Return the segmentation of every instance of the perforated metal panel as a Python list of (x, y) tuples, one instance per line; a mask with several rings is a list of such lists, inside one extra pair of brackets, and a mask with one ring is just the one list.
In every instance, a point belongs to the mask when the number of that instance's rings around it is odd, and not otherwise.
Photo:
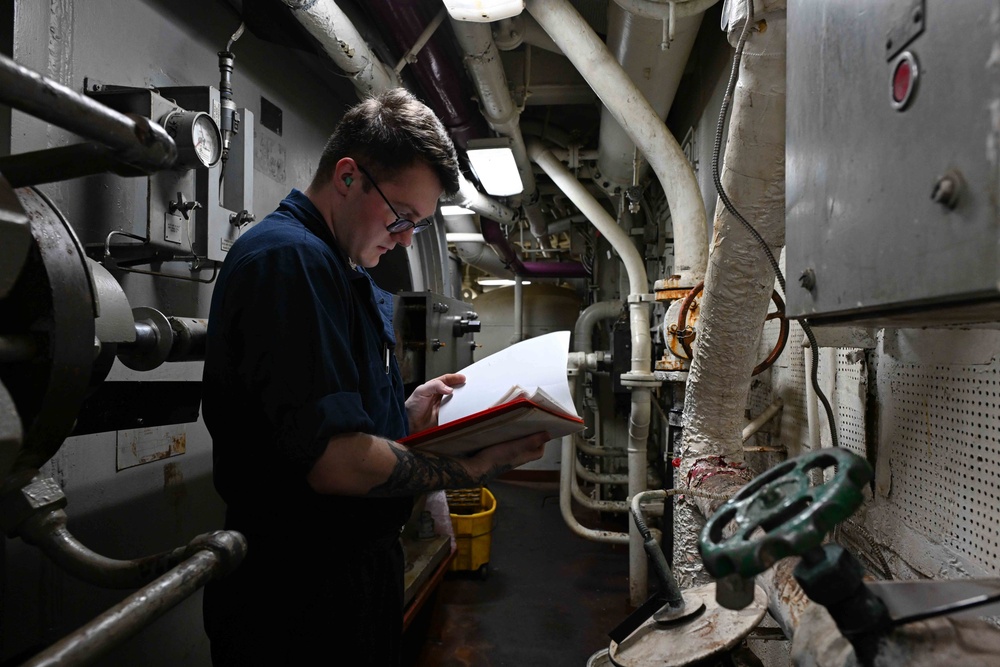
[(892, 476), (889, 503), (893, 514), (907, 525), (959, 552), (973, 563), (993, 573), (1000, 573), (997, 520), (1000, 494), (1000, 368), (994, 363), (987, 366), (954, 366), (911, 364), (892, 364), (885, 376), (892, 395), (892, 405), (884, 427), (890, 439), (888, 452)]
[[(857, 543), (866, 562), (877, 563), (876, 548), (888, 559), (895, 577), (991, 576), (1000, 573), (1000, 531), (996, 518), (1000, 513), (1000, 361), (1000, 331), (939, 332), (927, 331), (887, 332), (880, 336), (880, 344), (868, 357), (859, 348), (820, 348), (818, 380), (836, 412), (839, 444), (864, 457), (874, 444), (878, 451), (876, 493), (853, 519), (865, 526), (878, 546)], [(792, 456), (809, 448), (806, 383), (810, 381), (801, 344), (801, 331), (796, 325), (781, 360), (751, 388), (747, 409), (755, 415), (779, 395), (785, 402), (777, 444), (784, 444)], [(866, 417), (869, 376), (868, 362), (874, 363), (878, 417), (878, 443), (866, 442)], [(820, 441), (827, 447), (830, 439), (820, 406)]]

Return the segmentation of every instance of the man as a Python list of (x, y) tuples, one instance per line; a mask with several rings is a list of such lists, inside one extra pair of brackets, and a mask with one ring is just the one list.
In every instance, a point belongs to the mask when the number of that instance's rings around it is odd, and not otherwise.
[(419, 386), (404, 403), (401, 378), (393, 353), (392, 296), (377, 287), (366, 272), (397, 244), (406, 246), (434, 212), (441, 192), (458, 190), (456, 152), (441, 123), (430, 110), (404, 90), (396, 89), (361, 103), (346, 113), (325, 147), (315, 177), (304, 193), (293, 190), (279, 207), (234, 243), (219, 275), (212, 300), (204, 376), (203, 415), (213, 438), (214, 484), (227, 505), (226, 528), (242, 532), (248, 541), (248, 556), (232, 574), (205, 588), (205, 624), (215, 665), (397, 665), (402, 622), (403, 556), (398, 538), (415, 495), (432, 490), (478, 486), (495, 475), (542, 456), (544, 433), (490, 447), (470, 458), (458, 460), (411, 451), (395, 441), (410, 432), (436, 424), (439, 401), (465, 378), (451, 373)]

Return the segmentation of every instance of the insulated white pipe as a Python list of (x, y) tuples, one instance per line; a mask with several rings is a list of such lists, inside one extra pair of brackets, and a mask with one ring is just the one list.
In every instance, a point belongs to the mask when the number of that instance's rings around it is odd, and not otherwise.
[(440, 203), (462, 206), (499, 223), (509, 225), (513, 224), (518, 220), (518, 215), (512, 208), (502, 204), (479, 192), (477, 188), (460, 173), (459, 178), (460, 187), (459, 192), (450, 197), (443, 197)]
[(515, 274), (513, 314), (513, 335), (511, 340), (511, 344), (517, 343), (524, 339), (523, 330), (523, 281), (521, 275)]
[(361, 98), (399, 86), (400, 81), (395, 71), (383, 64), (369, 47), (348, 17), (333, 0), (316, 0), (306, 4), (298, 0), (282, 0), (293, 15), (320, 43), (323, 49), (339, 68), (347, 74), (358, 91)]
[(674, 19), (678, 19), (702, 13), (718, 2), (720, 0), (664, 0), (660, 1), (654, 0), (613, 0), (616, 4), (626, 11), (638, 16), (660, 20), (669, 20), (672, 15)]
[[(698, 350), (690, 369), (686, 390), (682, 465), (677, 479), (685, 480), (692, 465), (701, 458), (718, 455), (733, 463), (743, 461), (741, 434), (753, 367), (756, 363), (758, 334), (767, 312), (775, 282), (773, 271), (757, 241), (720, 202), (716, 209), (714, 242), (702, 296)], [(719, 176), (731, 202), (778, 256), (784, 243), (785, 67), (786, 20), (783, 1), (779, 10), (756, 16), (755, 21), (765, 21), (766, 30), (752, 30), (747, 39), (735, 91), (724, 165)], [(678, 507), (675, 555), (680, 580), (707, 581), (699, 562), (688, 563), (685, 556), (697, 544), (697, 521), (688, 505)], [(729, 20), (731, 43), (738, 41), (746, 20)]]
[[(527, 144), (528, 154), (609, 242), (621, 258), (629, 280), (630, 329), (632, 344), (631, 371), (622, 379), (652, 379), (651, 366), (651, 344), (649, 307), (641, 299), (647, 294), (648, 282), (644, 261), (627, 234), (588, 191), (556, 157), (536, 139)], [(629, 497), (646, 490), (647, 461), (646, 457), (650, 418), (650, 391), (647, 387), (632, 386), (627, 454), (629, 483)], [(630, 576), (630, 602), (637, 607), (646, 599), (648, 570), (642, 537), (635, 526), (630, 524), (629, 536)], [(575, 461), (575, 448), (571, 443), (569, 447), (574, 457), (568, 461)]]
[(567, 56), (643, 154), (661, 183), (671, 210), (674, 227), (676, 272), (679, 276), (678, 287), (692, 287), (703, 278), (707, 261), (707, 223), (704, 205), (695, 175), (683, 152), (662, 121), (617, 62), (605, 44), (567, 0), (527, 0), (526, 6), (528, 10)]

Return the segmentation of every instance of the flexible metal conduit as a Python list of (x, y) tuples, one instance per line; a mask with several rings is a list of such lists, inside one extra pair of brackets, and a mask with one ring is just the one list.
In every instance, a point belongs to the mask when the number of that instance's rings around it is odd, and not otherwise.
[(118, 159), (148, 173), (171, 167), (175, 163), (177, 152), (175, 143), (162, 127), (140, 116), (121, 114), (100, 103), (18, 64), (6, 56), (0, 55), (0, 102), (88, 139), (96, 141), (113, 150)]
[(246, 542), (238, 532), (220, 531), (195, 539), (188, 548), (192, 553), (188, 558), (159, 578), (25, 663), (21, 667), (54, 667), (68, 665), (80, 666), (92, 664), (109, 651), (127, 640), (213, 579), (228, 573), (240, 563), (246, 551)]
[[(650, 323), (649, 306), (640, 300), (648, 291), (648, 281), (644, 261), (628, 235), (586, 189), (546, 147), (533, 139), (527, 146), (529, 155), (605, 237), (621, 258), (629, 280), (629, 306), (632, 353), (629, 378), (652, 378)], [(628, 458), (629, 497), (646, 489), (647, 463), (646, 459), (651, 407), (650, 388), (643, 386), (632, 386), (629, 425)], [(647, 597), (647, 564), (642, 537), (634, 525), (630, 525), (629, 535), (630, 569), (630, 601), (638, 607)], [(570, 458), (563, 457), (563, 473), (568, 464), (576, 460), (575, 447), (564, 440), (564, 453), (572, 454)]]
[(339, 68), (346, 72), (362, 98), (401, 85), (396, 72), (383, 64), (369, 47), (348, 17), (333, 0), (314, 0), (307, 2), (300, 0), (282, 0), (305, 29), (319, 41), (325, 52)]
[(680, 276), (678, 287), (692, 287), (703, 278), (707, 261), (707, 222), (704, 204), (695, 175), (684, 154), (661, 120), (615, 59), (605, 44), (567, 0), (527, 0), (526, 8), (568, 57), (645, 157), (660, 181), (671, 210), (674, 227), (676, 272)]

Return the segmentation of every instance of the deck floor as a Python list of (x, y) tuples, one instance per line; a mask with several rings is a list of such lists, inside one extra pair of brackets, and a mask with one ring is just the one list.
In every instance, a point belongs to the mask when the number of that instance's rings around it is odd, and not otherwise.
[[(559, 508), (558, 483), (496, 480), (488, 486), (498, 501), (488, 569), (485, 580), (476, 573), (448, 572), (411, 625), (406, 635), (403, 667), (584, 667), (592, 654), (608, 646), (608, 632), (628, 616), (628, 547), (593, 542), (575, 535), (564, 522)], [(625, 515), (608, 518), (576, 508), (576, 516), (587, 528), (626, 531)]]

